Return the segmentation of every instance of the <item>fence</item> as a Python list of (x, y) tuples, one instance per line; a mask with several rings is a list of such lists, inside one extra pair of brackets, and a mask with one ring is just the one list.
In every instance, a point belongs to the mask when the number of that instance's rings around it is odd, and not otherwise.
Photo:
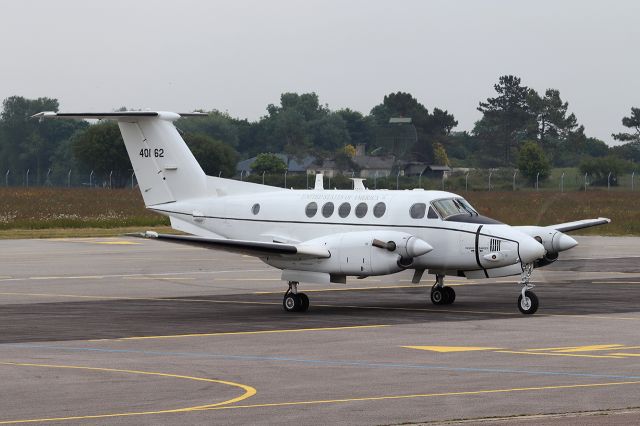
[[(634, 191), (638, 189), (639, 180), (636, 172), (616, 176), (611, 172), (606, 176), (593, 176), (582, 174), (576, 169), (554, 169), (549, 176), (543, 178), (539, 175), (534, 179), (526, 179), (515, 169), (472, 169), (451, 173), (440, 178), (431, 178), (423, 176), (405, 176), (400, 173), (383, 176), (375, 176), (365, 179), (365, 186), (370, 189), (409, 189), (420, 188), (432, 190), (443, 190), (455, 192), (474, 191), (560, 191), (619, 190)], [(49, 169), (45, 176), (36, 177), (29, 169), (20, 171), (9, 169), (4, 172), (3, 186), (24, 187), (37, 186), (110, 188), (137, 187), (137, 181), (132, 171), (112, 171), (98, 175), (94, 171), (54, 170)], [(240, 174), (232, 178), (275, 186), (299, 189), (312, 188), (315, 183), (315, 176), (310, 174), (295, 174), (286, 172), (281, 174)], [(349, 189), (354, 186), (350, 178), (358, 176), (354, 171), (332, 177), (324, 176), (324, 189)]]

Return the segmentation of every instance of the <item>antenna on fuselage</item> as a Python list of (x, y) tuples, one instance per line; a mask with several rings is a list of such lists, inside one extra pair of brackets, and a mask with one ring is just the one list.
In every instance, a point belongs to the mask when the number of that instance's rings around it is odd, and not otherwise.
[(356, 190), (366, 190), (366, 189), (363, 182), (364, 182), (365, 179), (363, 178), (351, 178), (349, 179), (353, 181), (353, 189)]
[(314, 190), (324, 190), (323, 181), (323, 174), (319, 173), (315, 175), (315, 183)]

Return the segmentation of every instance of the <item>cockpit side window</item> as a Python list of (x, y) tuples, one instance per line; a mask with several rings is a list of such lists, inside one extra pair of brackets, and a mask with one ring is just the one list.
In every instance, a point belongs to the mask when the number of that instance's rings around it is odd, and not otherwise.
[(430, 206), (428, 211), (427, 218), (432, 219), (437, 219), (439, 218), (432, 206)]
[(442, 199), (433, 201), (432, 205), (441, 217), (446, 220), (449, 216), (462, 215), (477, 216), (478, 214), (469, 203), (465, 200), (461, 198), (451, 198), (449, 199)]

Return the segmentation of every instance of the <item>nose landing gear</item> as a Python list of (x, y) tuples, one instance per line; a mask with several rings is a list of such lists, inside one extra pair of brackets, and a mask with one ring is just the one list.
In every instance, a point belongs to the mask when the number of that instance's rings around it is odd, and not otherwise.
[(530, 283), (530, 278), (533, 271), (533, 263), (525, 264), (521, 277), (520, 283), (522, 287), (521, 293), (518, 299), (518, 308), (521, 313), (529, 315), (533, 314), (537, 311), (539, 304), (537, 296), (531, 289), (535, 287), (534, 284)]
[(283, 307), (285, 311), (290, 312), (304, 312), (308, 310), (309, 306), (309, 299), (306, 294), (297, 292), (298, 282), (290, 281), (288, 290), (285, 293), (283, 299)]
[(455, 300), (456, 295), (454, 289), (450, 287), (444, 285), (444, 275), (436, 274), (436, 282), (433, 286), (431, 290), (431, 300), (434, 305), (447, 305), (452, 304)]

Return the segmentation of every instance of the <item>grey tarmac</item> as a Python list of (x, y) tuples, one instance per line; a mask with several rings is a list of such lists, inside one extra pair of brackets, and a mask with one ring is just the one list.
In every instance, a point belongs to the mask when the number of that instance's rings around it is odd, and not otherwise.
[(308, 313), (284, 313), (281, 304), (285, 286), (279, 279), (279, 272), (250, 257), (131, 238), (104, 238), (0, 241), (0, 424), (307, 424), (479, 423), (484, 424), (638, 424), (640, 415), (640, 238), (630, 237), (576, 237), (581, 244), (551, 266), (533, 272), (541, 307), (535, 316), (522, 316), (517, 309), (517, 276), (483, 281), (447, 278), (458, 294), (453, 306), (433, 306), (428, 299), (433, 277), (427, 275), (420, 286), (412, 285), (409, 271), (391, 276), (352, 280), (346, 285), (300, 285), (312, 302)]

